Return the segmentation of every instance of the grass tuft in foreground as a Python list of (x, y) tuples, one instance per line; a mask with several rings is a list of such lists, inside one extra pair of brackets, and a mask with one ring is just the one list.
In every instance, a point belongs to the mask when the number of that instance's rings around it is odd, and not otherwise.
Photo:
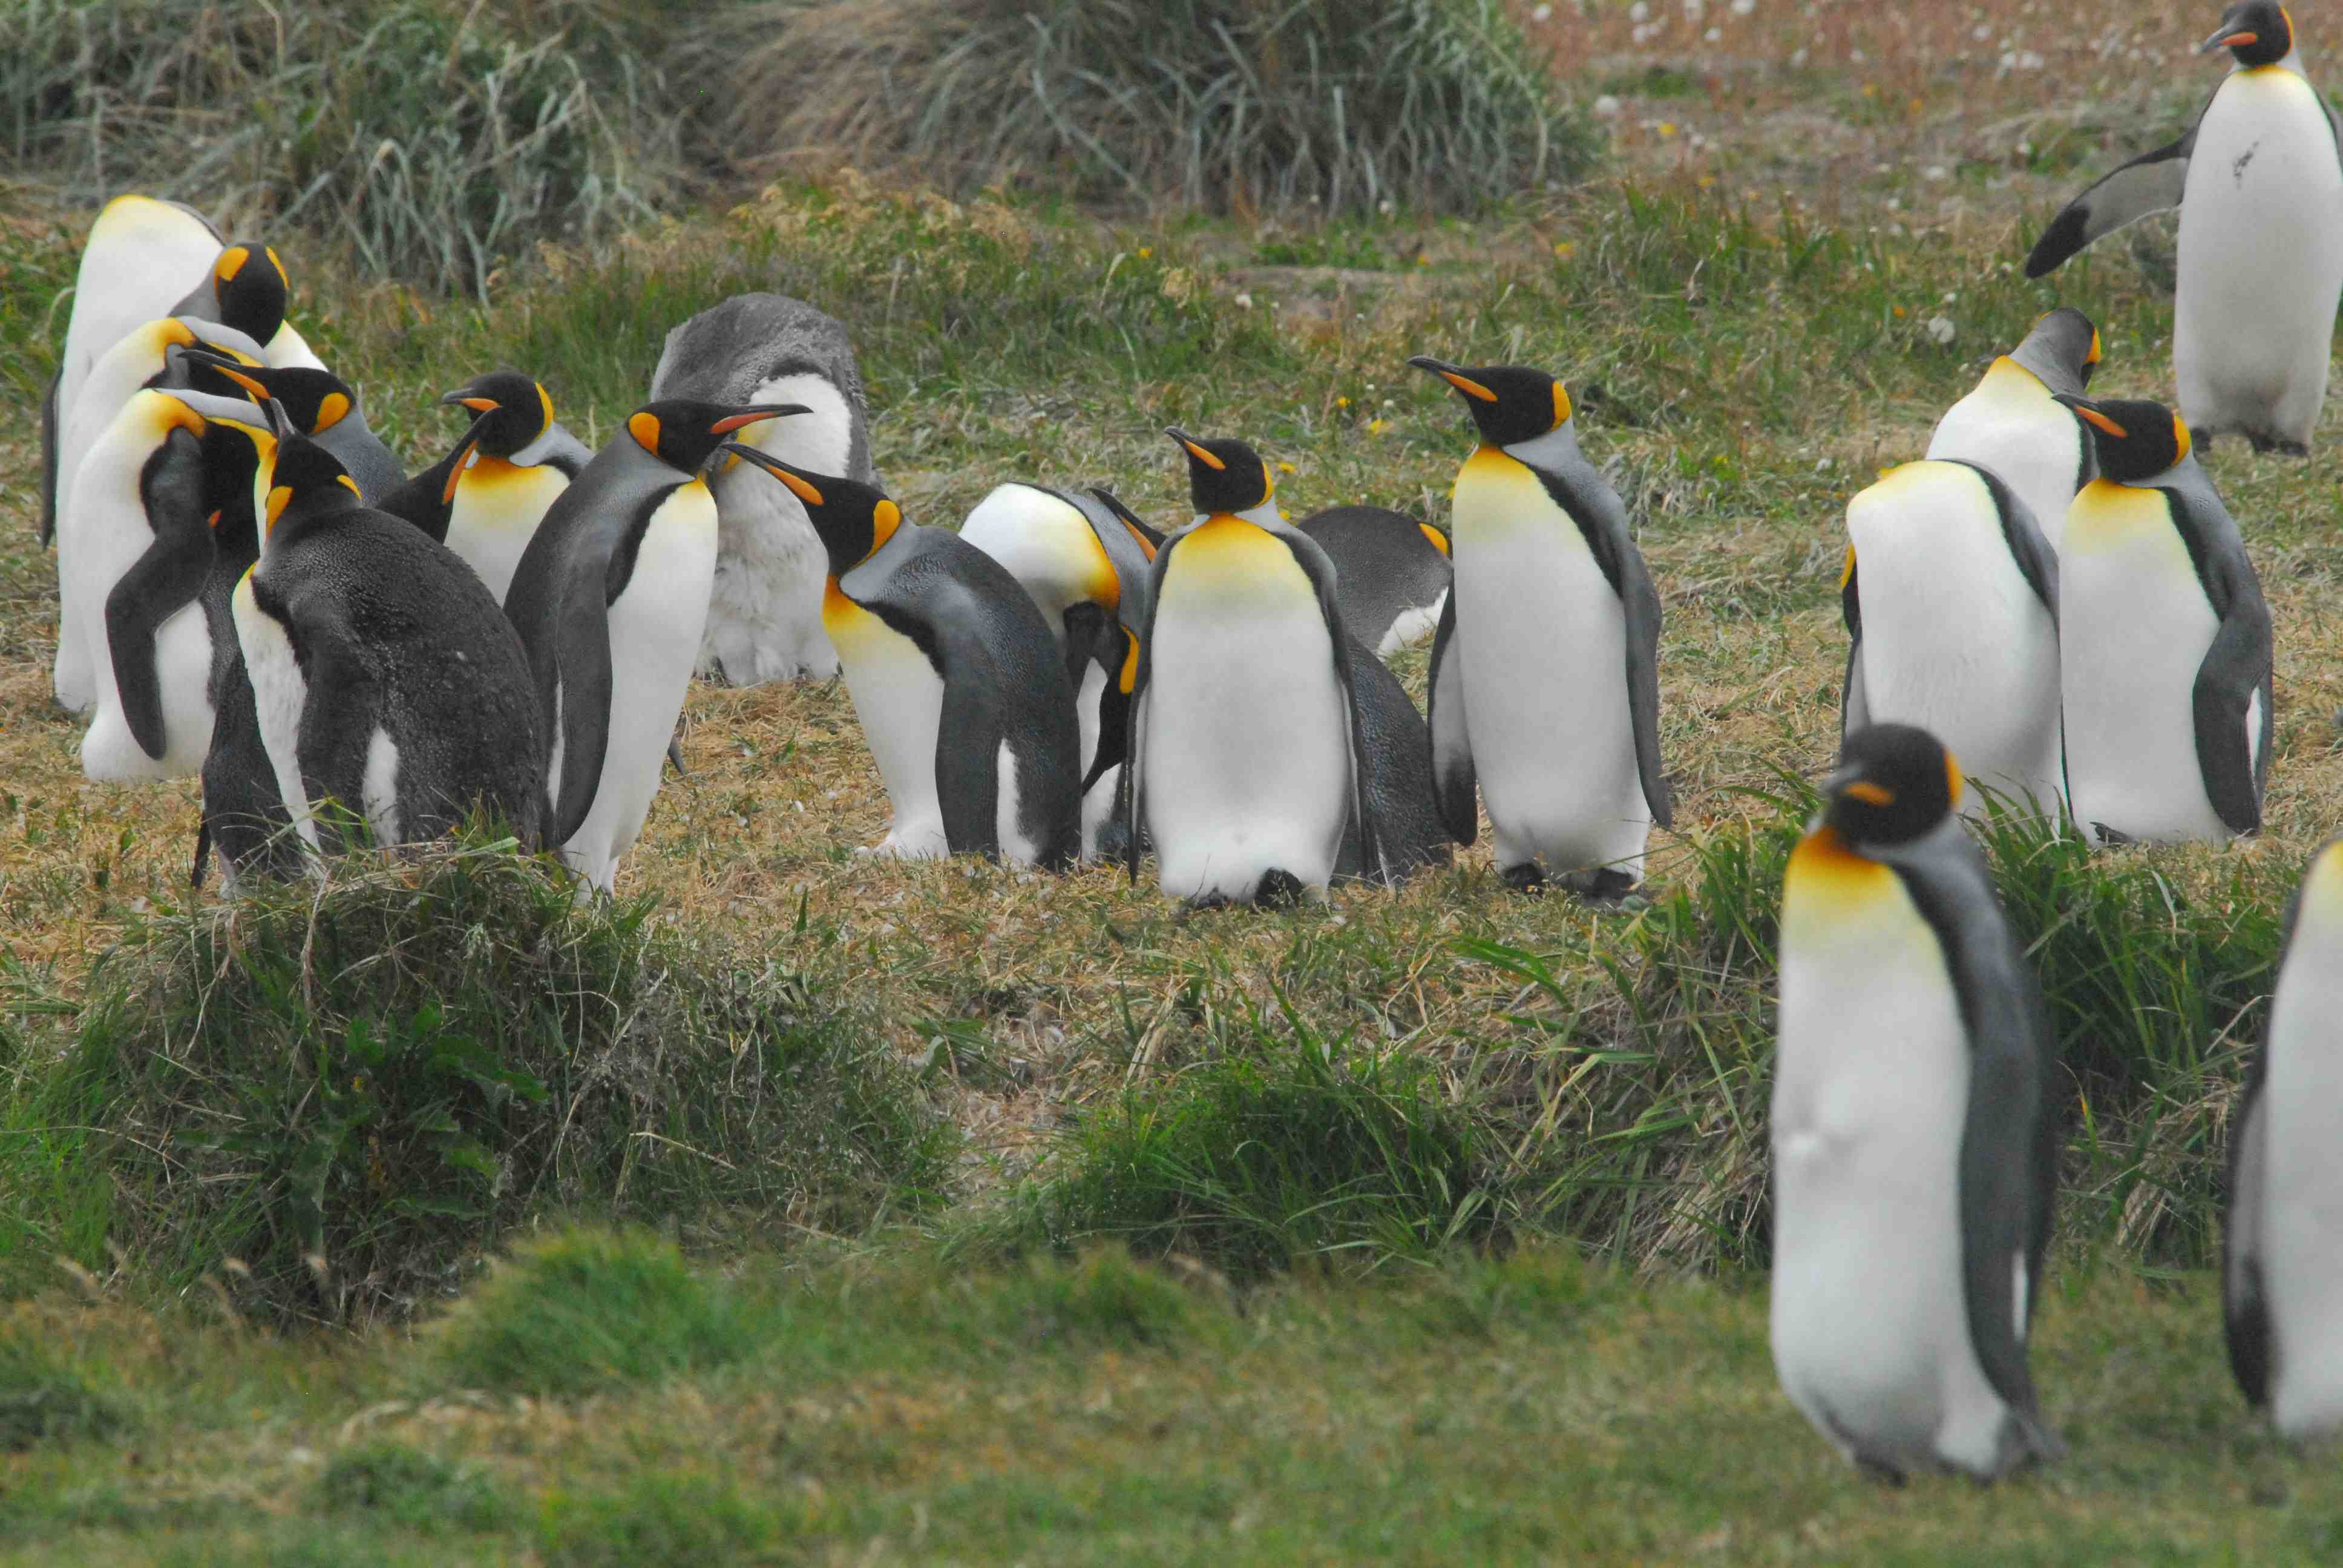
[(126, 1418), (114, 1402), (92, 1387), (75, 1368), (55, 1355), (39, 1340), (30, 1322), (0, 1322), (0, 1453), (27, 1450), (38, 1444), (63, 1444), (107, 1436), (126, 1424)]

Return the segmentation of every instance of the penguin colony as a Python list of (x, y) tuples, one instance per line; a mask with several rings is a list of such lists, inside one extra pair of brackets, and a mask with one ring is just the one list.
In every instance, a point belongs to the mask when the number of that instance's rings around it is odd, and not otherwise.
[[(558, 425), (551, 393), (523, 372), (491, 370), (442, 398), (474, 417), (444, 457), (409, 477), (289, 321), (282, 261), (175, 204), (125, 196), (93, 226), (44, 424), (41, 530), (58, 548), (57, 700), (91, 716), (81, 760), (94, 779), (203, 777), (196, 879), (288, 874), (325, 853), (425, 840), (484, 813), (606, 894), (654, 802), (689, 680), (843, 675), (894, 813), (879, 856), (980, 854), (1054, 869), (1111, 858), (1192, 907), (1321, 900), (1338, 877), (1390, 885), (1475, 841), (1484, 809), (1503, 881), (1612, 900), (1639, 884), (1651, 829), (1672, 823), (1658, 721), (1661, 606), (1625, 507), (1580, 446), (1565, 387), (1536, 367), (1412, 360), (1460, 399), (1478, 438), (1457, 475), (1449, 532), (1371, 507), (1285, 519), (1270, 465), (1245, 441), (1171, 429), (1194, 517), (1158, 529), (1104, 490), (1002, 483), (953, 531), (906, 518), (872, 467), (862, 387), (842, 327), (799, 301), (744, 295), (675, 328), (639, 407), (596, 453)], [(2343, 263), (2343, 176), (2335, 122), (2301, 74), (2286, 11), (2249, 0), (2204, 43), (2234, 65), (2186, 136), (2107, 176), (2059, 213), (2027, 260), (2032, 276), (2147, 212), (2181, 207), (2174, 352), (2181, 409), (2089, 395), (2102, 345), (2082, 311), (2054, 309), (1944, 416), (1926, 451), (1848, 502), (1841, 757), (1785, 878), (1775, 1083), (1772, 1346), (1785, 1392), (1848, 1460), (1886, 1476), (1940, 1467), (1987, 1479), (2062, 1452), (2029, 1380), (2026, 1346), (2050, 1228), (2056, 1162), (2056, 1047), (2044, 1002), (1964, 823), (1991, 796), (2106, 842), (2220, 840), (2258, 830), (2272, 749), (2272, 625), (2239, 529), (2197, 457), (2214, 435), (2300, 453), (2318, 417)], [(2237, 1119), (2223, 1284), (2228, 1346), (2239, 1386), (2291, 1438), (2343, 1429), (2342, 1141), (2343, 839), (2313, 858), (2294, 906), (2268, 1029)], [(1433, 633), (1428, 713), (1421, 715), (1380, 656)]]

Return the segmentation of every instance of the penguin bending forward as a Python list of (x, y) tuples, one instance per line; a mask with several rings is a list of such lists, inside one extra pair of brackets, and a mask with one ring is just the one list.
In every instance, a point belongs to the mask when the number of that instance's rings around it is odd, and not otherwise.
[(1774, 1224), (1770, 1318), (1773, 1357), (1785, 1392), (1821, 1433), (1858, 1466), (1897, 1479), (1916, 1468), (1951, 1468), (1985, 1480), (2063, 1450), (2039, 1414), (2025, 1347), (2051, 1223), (2058, 1145), (2053, 1112), (2055, 1049), (2045, 1002), (1996, 899), (1983, 858), (1954, 814), (1962, 787), (1958, 765), (1929, 734), (1911, 727), (1883, 723), (1849, 737), (1819, 815), (1789, 859), (1781, 909), (1779, 1033), (1770, 1112)]
[[(1940, 737), (1964, 759), (1973, 778), (2022, 809), (2056, 818), (2063, 809), (2058, 561), (2022, 500), (1992, 472), (1966, 461), (1924, 460), (1893, 468), (1847, 504), (1849, 543), (1841, 588), (1843, 610), (1851, 641), (1843, 699), (1843, 737), (1883, 720), (1920, 726)], [(1985, 810), (1981, 793), (1970, 809)]]
[(2072, 307), (2060, 307), (2042, 317), (2016, 347), (1994, 360), (1976, 387), (1950, 408), (1936, 425), (1925, 457), (1973, 463), (2005, 482), (2025, 506), (2054, 554), (2060, 545), (2066, 514), (2076, 492), (2093, 477), (2095, 462), (2089, 431), (2057, 395), (2082, 397), (2101, 357), (2100, 336), (2087, 317)]
[(2251, 1065), (2232, 1129), (2224, 1266), (2225, 1330), (2232, 1369), (2250, 1405), (2268, 1410), (2279, 1434), (2298, 1441), (2343, 1432), (2343, 1049), (2338, 1049), (2336, 1020), (2343, 1016), (2343, 838), (2327, 841), (2311, 858), (2293, 902), (2264, 1040)]
[(1308, 515), (1294, 526), (1323, 548), (1337, 572), (1337, 593), (1347, 628), (1379, 658), (1434, 633), (1454, 578), (1448, 540), (1437, 530), (1404, 514), (1379, 507), (1355, 506), (1328, 508)]
[(2073, 816), (2104, 841), (2218, 841), (2259, 830), (2274, 731), (2272, 619), (2238, 528), (2193, 455), (2187, 424), (2157, 403), (2064, 398), (2093, 428), (2100, 477), (2077, 494), (2069, 510), (2060, 568), (2061, 677), (2067, 774)]
[(1552, 870), (1589, 896), (1616, 897), (1640, 882), (1650, 825), (1673, 822), (1659, 750), (1657, 655), (1662, 609), (1619, 498), (1579, 449), (1565, 389), (1547, 373), (1523, 367), (1466, 368), (1419, 356), (1409, 362), (1446, 380), (1464, 401), (1482, 439), (1455, 481), (1451, 534), (1456, 580), (1442, 615), (1432, 659), (1429, 718), (1442, 811), (1458, 843), (1476, 838), (1475, 781), (1495, 832), (1497, 866), (1510, 886), (1533, 890)]
[[(735, 296), (670, 330), (654, 375), (650, 396), (736, 406), (783, 402), (803, 406), (804, 415), (762, 427), (747, 443), (806, 473), (837, 475), (876, 488), (880, 483), (869, 452), (867, 397), (845, 327), (807, 304), (778, 294)], [(720, 548), (699, 662), (700, 672), (740, 687), (779, 678), (828, 678), (840, 667), (824, 630), (826, 553), (801, 506), (789, 489), (728, 463), (709, 480), (719, 515)]]
[(748, 427), (802, 412), (791, 403), (739, 407), (668, 398), (640, 407), (550, 505), (517, 565), (504, 607), (526, 649), (538, 693), (539, 726), (548, 743), (547, 839), (595, 890), (612, 890), (617, 862), (634, 845), (657, 791), (701, 639), (718, 548), (716, 505), (701, 475), (727, 437)]
[(1334, 572), (1322, 548), (1279, 517), (1267, 464), (1242, 441), (1202, 441), (1173, 427), (1169, 433), (1187, 455), (1192, 497), (1200, 520), (1168, 537), (1156, 557), (1134, 682), (1130, 752), (1134, 778), (1126, 853), (1135, 877), (1142, 823), (1157, 855), (1161, 890), (1193, 906), (1282, 902), (1324, 895), (1349, 828), (1357, 826), (1361, 874), (1378, 882), (1391, 880), (1366, 789), (1367, 749), (1353, 685), (1353, 652), (1336, 603)]
[(374, 843), (390, 845), (438, 838), (483, 808), (501, 818), (531, 850), (541, 837), (543, 758), (528, 663), (516, 633), (468, 568), (405, 522), (365, 507), (353, 479), (323, 447), (285, 426), (260, 453), (256, 477), (263, 548), (232, 595), (234, 621), (254, 694), (259, 729), (297, 832), (314, 849), (341, 849), (341, 822), (318, 811), (327, 799), (364, 822)]
[(2343, 127), (2302, 72), (2290, 15), (2278, 0), (2247, 0), (2230, 6), (2198, 52), (2229, 51), (2233, 67), (2183, 136), (2116, 169), (2067, 204), (2040, 237), (2026, 263), (2028, 277), (2043, 276), (2097, 237), (2149, 213), (2179, 206), (2173, 350), (2181, 415), (2202, 440), (2236, 432), (2258, 449), (2306, 455), (2325, 398), (2338, 291), (2343, 291)]
[(1074, 864), (1081, 845), (1081, 738), (1068, 665), (1034, 601), (1006, 566), (950, 531), (910, 524), (892, 500), (858, 480), (804, 472), (757, 447), (733, 443), (726, 449), (773, 477), (800, 505), (824, 547), (829, 566), (822, 619), (893, 809), (890, 831), (873, 853), (916, 859), (970, 851), (1060, 870)]

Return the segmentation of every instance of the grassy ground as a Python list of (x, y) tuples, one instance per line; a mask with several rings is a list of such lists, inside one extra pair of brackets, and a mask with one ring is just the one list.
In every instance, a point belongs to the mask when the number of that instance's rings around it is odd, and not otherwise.
[[(1750, 15), (1655, 5), (1656, 35), (1614, 5), (1548, 19), (1580, 90), (1617, 96), (1615, 177), (1483, 223), (1258, 226), (894, 197), (846, 180), (638, 235), (606, 254), (519, 257), (488, 309), (338, 280), (333, 255), (287, 241), (303, 326), (417, 467), (456, 437), (432, 396), (500, 361), (544, 377), (571, 426), (598, 440), (640, 397), (665, 328), (739, 287), (782, 287), (848, 321), (872, 386), (879, 467), (915, 519), (951, 522), (1000, 478), (1111, 483), (1145, 516), (1177, 516), (1183, 476), (1161, 425), (1248, 436), (1276, 461), (1289, 508), (1376, 501), (1440, 518), (1467, 426), (1406, 355), (1536, 360), (1569, 377), (1590, 453), (1613, 464), (1664, 598), (1663, 719), (1680, 831), (1655, 839), (1651, 899), (1620, 913), (1505, 896), (1480, 849), (1395, 896), (1342, 890), (1325, 910), (1187, 919), (1104, 869), (1054, 880), (980, 864), (877, 865), (850, 853), (884, 831), (885, 798), (840, 686), (693, 690), (684, 751), (619, 888), (658, 900), (653, 929), (732, 940), (916, 1069), (926, 1098), (962, 1130), (948, 1256), (750, 1265), (741, 1282), (762, 1348), (726, 1368), (523, 1409), (389, 1331), (288, 1346), (197, 1327), (85, 1229), (20, 1228), (16, 1279), (48, 1286), (32, 1322), (118, 1420), (109, 1439), (0, 1458), (0, 1505), (45, 1561), (171, 1550), (326, 1561), (365, 1553), (646, 1562), (671, 1553), (998, 1556), (1049, 1534), (1051, 1557), (1367, 1555), (1388, 1529), (1401, 1554), (1956, 1560), (1985, 1538), (2018, 1560), (2303, 1560), (2337, 1548), (2331, 1464), (2274, 1454), (2225, 1387), (2204, 1277), (2229, 1097), (2294, 870), (2339, 817), (2335, 423), (2309, 463), (2212, 454), (2278, 618), (2278, 738), (2267, 834), (2227, 849), (2120, 850), (2088, 864), (2019, 841), (1996, 852), (2058, 1000), (2075, 1091), (2062, 1294), (2046, 1313), (2041, 1382), (2077, 1457), (2052, 1475), (1988, 1494), (1936, 1483), (1881, 1496), (1841, 1472), (1772, 1390), (1762, 1339), (1763, 1142), (1777, 852), (1797, 805), (1784, 781), (1827, 761), (1844, 648), (1834, 593), (1847, 495), (1923, 447), (1932, 419), (2045, 307), (2079, 304), (2103, 326), (2107, 390), (2168, 396), (2170, 227), (2147, 225), (2032, 286), (2015, 265), (2050, 206), (2119, 149), (2162, 138), (2209, 82), (2170, 45), (2211, 25), (2183, 7), (1973, 11), (1993, 40), (1764, 0)], [(97, 961), (141, 916), (186, 906), (196, 790), (89, 784), (48, 693), (55, 588), (21, 483), (0, 499), (0, 1079), (35, 1077), (107, 981)], [(1055, 1330), (1031, 1279), (969, 1263), (1087, 1229), (1239, 1264), (1336, 1248), (1363, 1258), (1436, 1255), (1448, 1237), (1549, 1235), (1654, 1270), (1725, 1264), (1720, 1282), (1635, 1288), (1552, 1262), (1364, 1291), (1303, 1283), (1226, 1309), (1152, 1279), (1111, 1289), (1178, 1304), (1166, 1341)], [(23, 408), (49, 374), (82, 214), (0, 187), (0, 379)], [(1249, 1165), (1215, 1137), (1261, 1107), (1332, 1132), (1335, 1154)], [(1125, 1156), (1175, 1203), (1116, 1207), (1082, 1181)], [(31, 426), (0, 428), (0, 468), (31, 472)], [(1318, 1224), (1310, 1192), (1358, 1201), (1359, 1221)], [(132, 1304), (79, 1304), (76, 1267)], [(904, 1323), (901, 1335), (843, 1335), (838, 1319)], [(360, 1506), (376, 1483), (437, 1500)], [(2132, 1283), (2139, 1270), (2189, 1275), (2170, 1293)], [(1997, 65), (2002, 37), (2045, 66)]]

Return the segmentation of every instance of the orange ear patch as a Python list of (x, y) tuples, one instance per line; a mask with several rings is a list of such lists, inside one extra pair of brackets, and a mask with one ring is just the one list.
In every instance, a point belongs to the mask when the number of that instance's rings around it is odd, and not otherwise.
[(1965, 787), (1964, 774), (1954, 754), (1947, 749), (1945, 753), (1948, 782), (1948, 809), (1957, 809), (1962, 799)]
[(1562, 382), (1556, 381), (1554, 385), (1554, 397), (1555, 415), (1555, 429), (1568, 422), (1573, 417), (1573, 405)]
[(892, 538), (901, 525), (902, 518), (900, 508), (890, 498), (882, 498), (874, 505), (872, 518), (872, 542), (870, 553), (874, 554)]
[(1418, 524), (1419, 528), (1431, 544), (1444, 556), (1452, 555), (1451, 547), (1446, 536), (1428, 524)]
[(337, 424), (350, 413), (352, 407), (351, 400), (344, 394), (334, 392), (327, 395), (320, 404), (315, 431), (321, 432)]
[(640, 410), (630, 416), (627, 423), (628, 432), (643, 449), (655, 455), (659, 452), (660, 435), (660, 423), (657, 417), (647, 410)]
[(249, 258), (248, 247), (238, 246), (223, 250), (216, 264), (215, 277), (221, 282), (230, 281), (237, 276)]

